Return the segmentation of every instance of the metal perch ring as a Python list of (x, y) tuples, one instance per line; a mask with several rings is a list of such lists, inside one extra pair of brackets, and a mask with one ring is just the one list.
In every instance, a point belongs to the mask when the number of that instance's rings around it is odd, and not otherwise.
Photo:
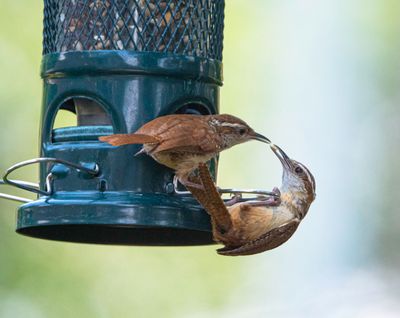
[[(276, 193), (272, 191), (268, 191), (257, 189), (237, 189), (231, 188), (223, 189), (217, 188), (217, 189), (220, 194), (224, 194), (239, 195), (241, 198), (243, 194), (251, 194), (269, 196), (279, 197), (279, 194)], [(191, 192), (187, 191), (182, 191), (176, 190), (176, 186), (175, 189), (175, 194), (182, 195), (191, 195)], [(254, 198), (247, 198), (249, 199), (244, 199), (247, 200), (254, 200)]]
[[(24, 190), (47, 196), (52, 194), (51, 181), (53, 177), (52, 173), (49, 173), (46, 178), (46, 191), (40, 189), (38, 184), (17, 180), (8, 179), (8, 176), (14, 171), (22, 167), (37, 163), (50, 162), (62, 164), (68, 166), (77, 170), (82, 171), (94, 176), (98, 175), (99, 169), (97, 163), (93, 169), (85, 167), (85, 166), (56, 158), (50, 158), (44, 157), (42, 158), (36, 158), (24, 161), (16, 164), (7, 169), (3, 177), (3, 184), (10, 185)], [(0, 197), (2, 197), (14, 200), (10, 197), (14, 197), (5, 194), (0, 194)], [(29, 202), (32, 200), (15, 197), (24, 201), (20, 202)]]

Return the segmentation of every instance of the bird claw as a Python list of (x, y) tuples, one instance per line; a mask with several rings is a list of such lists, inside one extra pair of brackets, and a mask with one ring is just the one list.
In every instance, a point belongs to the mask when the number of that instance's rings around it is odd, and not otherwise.
[(281, 195), (281, 193), (279, 189), (280, 188), (274, 187), (272, 191), (272, 192), (276, 194), (277, 197), (280, 197)]
[(203, 185), (191, 182), (192, 181), (186, 181), (182, 182), (181, 180), (181, 182), (185, 187), (189, 187), (201, 190), (205, 191), (204, 190), (206, 189), (204, 189)]
[(190, 192), (186, 191), (182, 191), (178, 189), (178, 184), (179, 180), (177, 176), (175, 175), (173, 179), (174, 192), (177, 194), (187, 194)]
[(269, 206), (276, 206), (280, 205), (281, 201), (280, 195), (281, 196), (280, 190), (276, 187), (274, 187), (272, 191), (273, 195), (267, 196), (263, 195), (259, 196), (255, 199), (243, 199), (243, 194), (239, 192), (237, 193), (233, 193), (233, 195), (230, 200), (224, 202), (226, 206), (231, 206), (237, 203), (244, 202), (249, 205), (254, 206), (268, 207)]
[(231, 198), (230, 200), (224, 202), (226, 206), (231, 206), (241, 201), (242, 199), (242, 194), (238, 193), (235, 193)]
[(257, 207), (266, 207), (271, 206), (269, 207), (278, 206), (281, 204), (281, 194), (280, 190), (276, 187), (274, 187), (272, 191), (272, 192), (276, 194), (275, 196), (267, 197), (262, 197), (260, 198), (256, 201), (251, 202), (247, 202), (249, 205)]
[(271, 197), (265, 197), (256, 201), (249, 201), (245, 203), (253, 207), (271, 207), (278, 206), (281, 204), (281, 200), (280, 197), (276, 197), (275, 196)]
[(187, 179), (182, 179), (178, 177), (175, 175), (173, 180), (174, 192), (177, 194), (190, 194), (190, 192), (188, 191), (183, 191), (179, 190), (179, 186), (178, 183), (180, 182), (183, 186), (187, 187), (196, 188), (194, 189), (204, 190), (204, 189), (203, 185), (192, 182)]

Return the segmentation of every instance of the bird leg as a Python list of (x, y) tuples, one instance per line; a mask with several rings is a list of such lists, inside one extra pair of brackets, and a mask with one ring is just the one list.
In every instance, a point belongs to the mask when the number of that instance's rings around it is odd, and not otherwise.
[(179, 177), (175, 175), (173, 181), (174, 189), (175, 193), (180, 194), (185, 194), (188, 192), (186, 191), (180, 191), (178, 188), (178, 182), (179, 182), (186, 187), (190, 187), (201, 190), (204, 190), (204, 188), (202, 184), (195, 183), (189, 180), (188, 177)]
[(245, 202), (245, 204), (253, 207), (268, 207), (279, 206), (281, 202), (280, 198), (274, 197), (270, 197), (268, 198), (266, 197), (262, 199), (255, 201), (249, 201)]
[(235, 193), (231, 198), (230, 200), (224, 202), (226, 206), (231, 206), (239, 202), (242, 198), (242, 194), (238, 193)]
[(281, 196), (280, 190), (276, 187), (274, 187), (272, 191), (272, 192), (276, 194), (275, 196), (259, 196), (257, 200), (249, 200), (247, 201), (243, 200), (242, 195), (241, 193), (236, 193), (230, 200), (225, 202), (226, 207), (227, 206), (231, 206), (237, 203), (239, 203), (244, 202), (250, 206), (257, 207), (279, 206), (281, 202), (280, 194)]
[(279, 189), (280, 188), (274, 187), (272, 190), (272, 192), (276, 194), (277, 195), (275, 196), (280, 198), (281, 197), (281, 193)]
[(272, 191), (272, 192), (276, 194), (276, 196), (265, 197), (261, 197), (257, 200), (251, 201), (247, 201), (246, 204), (247, 204), (254, 207), (268, 207), (279, 206), (281, 203), (281, 195), (280, 190), (276, 187), (274, 187)]

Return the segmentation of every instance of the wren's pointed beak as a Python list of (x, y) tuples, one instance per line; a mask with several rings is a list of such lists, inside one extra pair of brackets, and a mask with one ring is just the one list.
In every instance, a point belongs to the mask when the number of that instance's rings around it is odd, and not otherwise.
[(285, 168), (290, 169), (293, 167), (291, 160), (289, 157), (281, 148), (274, 144), (271, 144), (270, 147), (273, 151), (277, 157), (278, 157), (282, 164)]
[(258, 133), (254, 132), (251, 135), (251, 139), (257, 140), (268, 144), (271, 144), (271, 141), (266, 137)]

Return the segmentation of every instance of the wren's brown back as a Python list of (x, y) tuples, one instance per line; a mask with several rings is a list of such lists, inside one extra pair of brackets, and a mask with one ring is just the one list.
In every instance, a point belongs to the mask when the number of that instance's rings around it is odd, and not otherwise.
[(129, 144), (147, 144), (155, 146), (151, 151), (152, 154), (164, 151), (173, 150), (177, 152), (186, 152), (196, 154), (215, 153), (219, 151), (218, 144), (220, 143), (219, 136), (209, 124), (211, 116), (185, 115), (166, 115), (168, 116), (159, 117), (145, 124), (133, 134), (117, 134), (109, 136), (105, 136), (98, 138), (115, 146)]
[(193, 153), (213, 153), (218, 152), (218, 147), (219, 137), (209, 124), (210, 116), (186, 115), (168, 115), (152, 121), (146, 124), (139, 129), (136, 133), (153, 136), (161, 140), (160, 144), (156, 147), (155, 151), (158, 152), (172, 150), (172, 149), (182, 151)]

